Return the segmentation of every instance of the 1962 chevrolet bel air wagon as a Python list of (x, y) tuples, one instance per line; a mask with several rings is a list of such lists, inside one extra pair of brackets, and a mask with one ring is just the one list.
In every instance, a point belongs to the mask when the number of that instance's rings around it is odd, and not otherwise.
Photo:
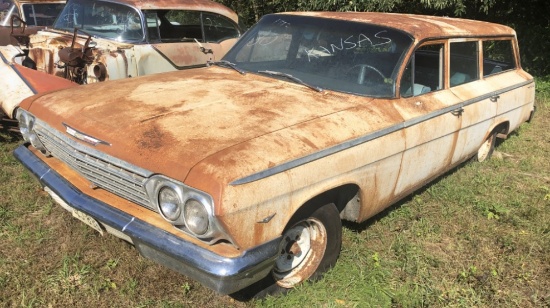
[(271, 290), (287, 290), (306, 280), (318, 278), (337, 261), (341, 245), (341, 220), (363, 222), (456, 165), (472, 158), (482, 161), (490, 157), (497, 137), (504, 137), (534, 115), (534, 80), (521, 68), (515, 31), (505, 26), (476, 21), (426, 16), (374, 13), (314, 13), (267, 14), (237, 42), (222, 60), (209, 67), (75, 87), (25, 99), (17, 114), (22, 134), (28, 143), (15, 150), (16, 157), (37, 177), (47, 192), (68, 211), (100, 232), (109, 232), (134, 244), (140, 253), (195, 279), (221, 293), (231, 293), (251, 286), (266, 285)]
[(208, 0), (69, 0), (51, 27), (30, 36), (19, 35), (20, 46), (0, 46), (0, 73), (3, 77), (0, 81), (0, 108), (10, 118), (14, 118), (16, 108), (24, 98), (43, 91), (33, 85), (39, 83), (44, 90), (52, 90), (57, 87), (47, 88), (44, 84), (68, 84), (58, 80), (63, 78), (77, 84), (93, 83), (158, 73), (206, 66), (208, 61), (220, 60), (233, 45), (241, 34), (242, 30), (236, 13), (221, 4)]

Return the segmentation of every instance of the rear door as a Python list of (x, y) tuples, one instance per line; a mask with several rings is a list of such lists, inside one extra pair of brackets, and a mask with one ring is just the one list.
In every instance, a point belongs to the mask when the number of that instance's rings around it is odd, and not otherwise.
[(452, 163), (458, 163), (466, 157), (476, 152), (480, 146), (487, 137), (487, 132), (491, 130), (497, 111), (497, 106), (493, 101), (495, 93), (498, 89), (489, 83), (481, 77), (481, 69), (480, 65), (481, 59), (480, 53), (481, 43), (479, 39), (472, 39), (468, 40), (460, 39), (454, 39), (449, 42), (449, 68), (448, 72), (449, 80), (448, 85), (450, 89), (462, 102), (461, 111), (462, 125), (457, 142), (457, 148)]
[(171, 10), (155, 11), (158, 27), (152, 27), (150, 21), (155, 21), (151, 16), (151, 12), (147, 13), (149, 41), (156, 41), (157, 43), (152, 44), (161, 57), (167, 60), (177, 69), (183, 69), (204, 66), (210, 61), (215, 61), (221, 59), (227, 51), (236, 41), (240, 35), (240, 31), (237, 25), (233, 23), (230, 19), (218, 14), (205, 12), (193, 11)]
[(461, 128), (462, 118), (454, 113), (456, 106), (460, 104), (460, 100), (450, 91), (445, 89), (445, 75), (446, 52), (447, 46), (445, 41), (437, 41), (424, 44), (417, 49), (411, 57), (401, 80), (400, 91), (402, 99), (396, 101), (395, 106), (404, 119), (404, 126), (403, 133), (406, 145), (406, 149), (403, 155), (399, 177), (396, 187), (396, 195), (406, 193), (422, 185), (427, 181), (445, 171), (450, 164), (455, 151), (455, 145), (458, 132)]

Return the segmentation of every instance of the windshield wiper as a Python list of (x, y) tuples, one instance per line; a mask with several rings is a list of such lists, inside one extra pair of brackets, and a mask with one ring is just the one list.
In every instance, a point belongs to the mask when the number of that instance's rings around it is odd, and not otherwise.
[(243, 75), (247, 74), (245, 73), (247, 72), (237, 67), (236, 64), (226, 60), (220, 60), (222, 61), (213, 62), (209, 61), (208, 63), (224, 67), (229, 67), (235, 70), (241, 74)]
[(294, 76), (290, 74), (281, 72), (266, 70), (258, 71), (258, 73), (274, 76), (279, 76), (287, 78), (300, 84), (314, 90), (318, 92), (322, 92), (323, 90), (322, 88), (315, 86), (309, 84)]

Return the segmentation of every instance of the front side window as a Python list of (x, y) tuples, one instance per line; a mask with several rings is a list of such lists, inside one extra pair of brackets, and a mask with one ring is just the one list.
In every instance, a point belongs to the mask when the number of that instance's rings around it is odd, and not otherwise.
[[(17, 15), (19, 15), (19, 11), (16, 5), (10, 0), (0, 0), (0, 25), (3, 26), (9, 27), (11, 24), (11, 20), (12, 16)], [(15, 24), (14, 22), (14, 26), (20, 26), (19, 22), (17, 20)]]
[(516, 63), (514, 53), (513, 42), (510, 38), (509, 40), (487, 40), (482, 42), (483, 50), (483, 75), (488, 76), (502, 72), (514, 69), (516, 68)]
[(134, 42), (143, 41), (144, 35), (141, 18), (139, 12), (131, 7), (115, 3), (101, 1), (79, 0), (74, 0), (68, 2), (54, 24), (55, 29), (67, 31), (72, 31), (77, 28), (93, 36), (125, 42)]
[(395, 81), (399, 66), (406, 52), (412, 44), (411, 36), (399, 30), (379, 25), (370, 24), (305, 16), (285, 15), (267, 15), (243, 36), (224, 58), (224, 60), (234, 63), (242, 70), (289, 81), (297, 78), (304, 83), (318, 88), (373, 97), (393, 97), (395, 93)]
[(451, 87), (474, 81), (479, 79), (478, 50), (478, 41), (472, 41), (468, 42), (450, 42), (450, 85)]
[(415, 51), (406, 67), (401, 80), (400, 92), (402, 97), (416, 96), (438, 90), (443, 88), (444, 44), (428, 44), (420, 47)]
[(45, 4), (23, 4), (22, 9), (27, 25), (32, 26), (52, 26), (56, 18), (62, 10), (65, 4), (57, 3), (47, 3)]

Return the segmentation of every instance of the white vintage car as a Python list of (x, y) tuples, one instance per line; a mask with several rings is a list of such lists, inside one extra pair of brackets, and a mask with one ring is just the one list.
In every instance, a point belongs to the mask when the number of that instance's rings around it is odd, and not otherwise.
[(19, 35), (27, 35), (35, 33), (39, 30), (52, 25), (59, 13), (63, 8), (65, 4), (66, 0), (0, 0), (0, 47), (17, 42), (12, 36), (12, 34)]
[[(93, 83), (158, 73), (206, 66), (207, 62), (220, 60), (241, 35), (242, 30), (236, 13), (221, 4), (208, 0), (149, 1), (131, 0), (69, 0), (51, 27), (21, 39), (21, 46), (8, 45), (0, 47), (0, 72), (5, 78), (0, 79), (0, 88), (6, 89), (0, 93), (0, 107), (8, 117), (13, 118), (18, 105), (25, 97), (42, 92), (31, 85), (36, 84), (60, 83), (51, 79), (51, 75), (69, 80), (77, 84)], [(29, 68), (44, 73), (39, 75), (25, 69)]]
[(516, 35), (510, 27), (477, 21), (427, 16), (375, 13), (315, 13), (268, 14), (243, 36), (222, 60), (209, 67), (88, 85), (31, 97), (22, 103), (17, 115), (25, 143), (14, 154), (33, 173), (51, 196), (75, 216), (100, 232), (109, 232), (134, 244), (141, 254), (193, 278), (222, 294), (261, 287), (271, 291), (290, 289), (304, 281), (318, 278), (336, 262), (341, 248), (341, 220), (363, 222), (440, 175), (472, 157), (481, 162), (491, 156), (497, 137), (505, 137), (534, 114), (534, 79), (521, 68)]

